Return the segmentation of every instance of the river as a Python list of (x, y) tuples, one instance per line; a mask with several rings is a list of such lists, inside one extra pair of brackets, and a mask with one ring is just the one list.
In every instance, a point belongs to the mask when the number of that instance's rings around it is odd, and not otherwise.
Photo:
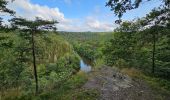
[(80, 62), (80, 70), (85, 72), (89, 72), (93, 69), (92, 68), (91, 64), (87, 61), (83, 59), (81, 59)]

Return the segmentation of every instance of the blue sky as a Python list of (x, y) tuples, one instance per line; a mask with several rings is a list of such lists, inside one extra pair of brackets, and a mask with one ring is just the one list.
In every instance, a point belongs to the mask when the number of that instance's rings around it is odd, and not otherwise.
[[(114, 22), (117, 18), (110, 10), (107, 6), (106, 8), (105, 5), (108, 0), (15, 0), (14, 2), (9, 4), (10, 8), (15, 10), (18, 16), (24, 17), (29, 19), (33, 19), (37, 16), (42, 18), (45, 19), (51, 20), (52, 19), (58, 20), (60, 22), (57, 26), (59, 31), (111, 31), (118, 25), (114, 24)], [(129, 11), (125, 14), (124, 13), (123, 19), (126, 20), (131, 20), (138, 17), (143, 17), (148, 13), (155, 7), (157, 7), (161, 4), (160, 0), (153, 0), (151, 1), (142, 3), (141, 7), (135, 10)]]

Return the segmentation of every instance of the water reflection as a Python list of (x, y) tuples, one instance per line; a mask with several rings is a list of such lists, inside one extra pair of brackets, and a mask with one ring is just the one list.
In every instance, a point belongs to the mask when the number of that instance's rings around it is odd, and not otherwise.
[(85, 61), (81, 60), (80, 61), (80, 70), (86, 72), (90, 72), (91, 70), (91, 65), (86, 63)]

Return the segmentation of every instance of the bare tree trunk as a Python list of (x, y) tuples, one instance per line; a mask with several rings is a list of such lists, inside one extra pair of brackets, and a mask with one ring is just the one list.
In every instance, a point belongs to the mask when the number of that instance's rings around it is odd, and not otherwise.
[(155, 44), (156, 40), (155, 33), (153, 33), (153, 46), (152, 59), (152, 72), (154, 75), (155, 69)]
[(32, 52), (33, 60), (34, 74), (36, 84), (36, 88), (35, 93), (38, 94), (38, 78), (37, 73), (36, 60), (35, 51), (35, 47), (34, 34), (35, 31), (33, 29), (32, 36)]

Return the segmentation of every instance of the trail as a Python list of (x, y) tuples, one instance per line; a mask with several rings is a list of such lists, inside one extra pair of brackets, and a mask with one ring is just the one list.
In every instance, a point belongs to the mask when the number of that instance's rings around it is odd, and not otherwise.
[[(100, 69), (92, 72), (89, 74), (89, 79), (85, 85), (82, 87), (85, 89), (97, 89), (100, 93), (100, 98), (97, 99), (99, 100), (160, 100), (160, 99), (157, 94), (155, 94), (152, 90), (144, 81), (140, 80), (135, 80), (119, 72), (120, 71), (114, 68), (104, 66)], [(168, 100), (170, 99), (166, 98), (162, 100)]]

